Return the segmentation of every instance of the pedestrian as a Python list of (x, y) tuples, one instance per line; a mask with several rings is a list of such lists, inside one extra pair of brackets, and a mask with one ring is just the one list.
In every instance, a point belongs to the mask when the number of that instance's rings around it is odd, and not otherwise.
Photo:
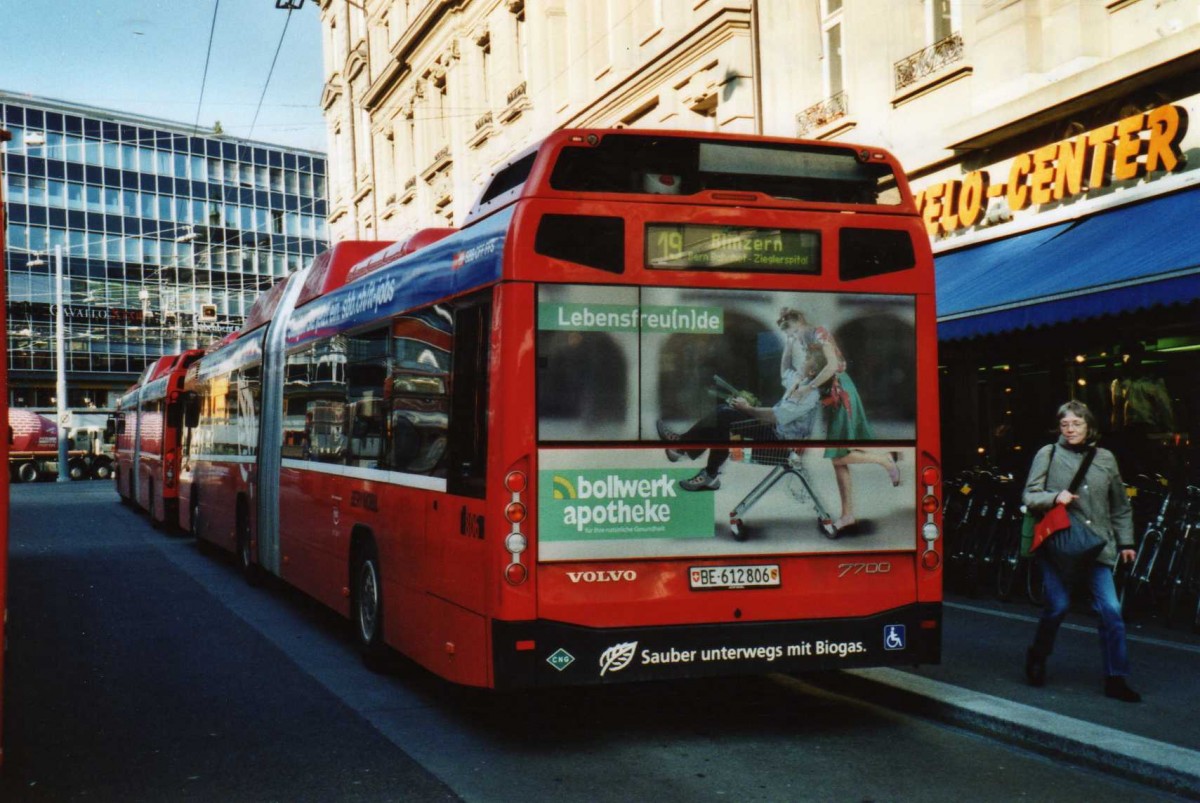
[[(1030, 512), (1041, 517), (1056, 504), (1066, 505), (1069, 516), (1085, 524), (1104, 541), (1104, 547), (1093, 563), (1079, 570), (1086, 579), (1097, 615), (1105, 677), (1104, 694), (1109, 697), (1126, 702), (1140, 702), (1141, 696), (1128, 685), (1129, 665), (1124, 625), (1113, 579), (1113, 569), (1118, 560), (1126, 564), (1134, 560), (1132, 511), (1115, 457), (1110, 451), (1096, 446), (1099, 435), (1095, 416), (1083, 402), (1072, 400), (1061, 405), (1056, 413), (1060, 432), (1056, 442), (1042, 447), (1034, 457), (1023, 494), (1023, 501)], [(1046, 680), (1046, 665), (1058, 631), (1069, 610), (1071, 587), (1057, 566), (1044, 554), (1045, 544), (1034, 553), (1043, 578), (1046, 602), (1033, 641), (1026, 654), (1025, 672), (1030, 685), (1043, 686)], [(1095, 453), (1074, 493), (1068, 489), (1090, 449)]]

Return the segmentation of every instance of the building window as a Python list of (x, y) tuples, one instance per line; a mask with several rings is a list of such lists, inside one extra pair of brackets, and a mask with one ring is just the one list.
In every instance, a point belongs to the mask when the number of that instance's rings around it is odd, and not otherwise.
[(514, 41), (515, 51), (514, 55), (515, 77), (518, 81), (523, 79), (526, 73), (526, 58), (525, 54), (526, 40), (525, 24), (526, 20), (524, 2), (521, 0), (510, 5), (514, 20)]
[(492, 55), (490, 34), (486, 33), (477, 41), (479, 52), (480, 77), (479, 88), (481, 105), (485, 110), (490, 108), (490, 82), (489, 78), (492, 67)]
[(926, 44), (933, 44), (941, 41), (951, 36), (959, 27), (960, 4), (954, 0), (925, 0), (926, 30)]
[(825, 95), (830, 98), (844, 90), (844, 80), (842, 52), (842, 0), (822, 0), (823, 62), (823, 76), (825, 84)]

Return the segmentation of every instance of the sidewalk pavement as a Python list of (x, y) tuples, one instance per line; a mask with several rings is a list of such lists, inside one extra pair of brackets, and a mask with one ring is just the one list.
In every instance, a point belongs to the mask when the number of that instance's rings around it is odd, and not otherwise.
[(1147, 613), (1136, 613), (1126, 621), (1132, 668), (1130, 685), (1144, 695), (1141, 704), (1124, 703), (1104, 697), (1099, 641), (1092, 612), (1077, 608), (1068, 616), (1049, 662), (1046, 687), (1029, 687), (1023, 675), (1024, 655), (1036, 625), (1038, 610), (1028, 604), (948, 598), (945, 608), (942, 665), (909, 669), (851, 670), (818, 677), (815, 685), (946, 722), (1200, 801), (1200, 637), (1182, 629), (1169, 630)]

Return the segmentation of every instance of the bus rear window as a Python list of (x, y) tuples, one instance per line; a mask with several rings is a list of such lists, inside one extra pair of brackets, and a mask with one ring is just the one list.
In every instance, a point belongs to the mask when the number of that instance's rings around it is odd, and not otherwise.
[(841, 229), (839, 237), (839, 279), (844, 280), (854, 280), (910, 269), (916, 266), (916, 257), (910, 233), (903, 230), (869, 229), (848, 227)]
[(666, 224), (647, 223), (645, 234), (646, 266), (657, 269), (719, 270), (816, 274), (820, 272), (819, 232), (770, 228), (670, 223)]
[(854, 151), (772, 143), (740, 143), (616, 133), (605, 135), (597, 145), (563, 147), (549, 180), (552, 188), (559, 191), (687, 196), (710, 190), (752, 192), (783, 200), (848, 204), (897, 205), (902, 199), (889, 164), (861, 161)]

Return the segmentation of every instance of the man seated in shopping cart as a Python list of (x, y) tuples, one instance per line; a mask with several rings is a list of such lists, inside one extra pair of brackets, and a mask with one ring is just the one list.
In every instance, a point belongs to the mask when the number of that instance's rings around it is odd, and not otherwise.
[[(710, 415), (700, 421), (683, 434), (674, 433), (661, 421), (657, 422), (658, 435), (665, 441), (728, 441), (734, 433), (755, 441), (772, 440), (791, 441), (808, 439), (812, 435), (819, 409), (820, 395), (811, 380), (824, 368), (825, 358), (821, 351), (811, 349), (805, 361), (803, 376), (795, 381), (781, 400), (771, 407), (755, 406), (745, 393), (734, 393)], [(706, 467), (693, 477), (680, 482), (680, 487), (687, 491), (716, 490), (720, 487), (719, 471), (729, 456), (728, 448), (710, 448)], [(685, 456), (696, 460), (705, 449), (666, 449), (666, 456), (673, 463)], [(716, 378), (721, 385), (731, 390), (726, 383)]]

